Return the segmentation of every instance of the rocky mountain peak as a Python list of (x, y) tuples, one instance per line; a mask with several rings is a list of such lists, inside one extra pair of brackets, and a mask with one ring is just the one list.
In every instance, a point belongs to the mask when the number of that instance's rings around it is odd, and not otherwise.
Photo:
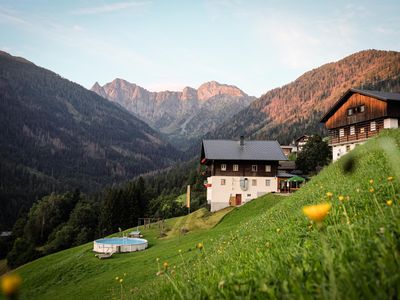
[(189, 87), (185, 87), (182, 92), (181, 100), (189, 100), (196, 99), (197, 97), (197, 90), (193, 88)]
[(103, 87), (96, 81), (94, 85), (92, 86), (91, 90), (98, 94), (99, 95), (105, 98), (106, 98), (107, 95), (106, 92), (105, 92)]
[(175, 145), (185, 146), (191, 140), (199, 137), (214, 128), (225, 120), (249, 105), (255, 98), (248, 95), (236, 87), (212, 81), (202, 84), (198, 90), (191, 87), (186, 87), (181, 91), (167, 91), (151, 92), (135, 84), (130, 83), (122, 79), (116, 79), (111, 82), (103, 86), (105, 96), (95, 83), (92, 90), (98, 93), (110, 101), (117, 102), (142, 120), (146, 122), (152, 127), (158, 130), (174, 141)]
[(197, 91), (198, 99), (203, 101), (208, 100), (208, 99), (217, 95), (226, 95), (234, 97), (243, 97), (248, 95), (235, 86), (223, 84), (221, 84), (215, 81), (211, 81), (203, 84), (199, 87)]

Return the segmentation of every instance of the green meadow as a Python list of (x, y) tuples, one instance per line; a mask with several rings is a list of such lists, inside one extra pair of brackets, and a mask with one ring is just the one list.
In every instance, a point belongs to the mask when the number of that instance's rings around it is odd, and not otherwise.
[[(166, 237), (158, 238), (161, 230), (157, 225), (142, 231), (149, 241), (150, 247), (143, 252), (118, 254), (107, 260), (100, 260), (94, 257), (91, 243), (50, 255), (29, 263), (16, 270), (23, 278), (20, 299), (206, 299), (210, 298), (293, 299), (397, 299), (400, 293), (400, 130), (391, 130), (357, 148), (338, 161), (327, 167), (293, 195), (283, 196), (270, 194), (257, 199), (239, 208), (225, 210), (215, 214), (198, 211), (189, 216), (170, 219), (165, 222)], [(323, 223), (315, 223), (306, 218), (302, 210), (304, 206), (329, 202), (332, 206)]]

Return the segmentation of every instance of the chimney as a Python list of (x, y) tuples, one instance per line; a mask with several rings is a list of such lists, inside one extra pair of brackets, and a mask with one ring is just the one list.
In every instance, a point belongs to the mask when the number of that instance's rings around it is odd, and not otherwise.
[(244, 146), (244, 136), (242, 136), (244, 135), (240, 136), (240, 143), (239, 141), (240, 145), (240, 146)]

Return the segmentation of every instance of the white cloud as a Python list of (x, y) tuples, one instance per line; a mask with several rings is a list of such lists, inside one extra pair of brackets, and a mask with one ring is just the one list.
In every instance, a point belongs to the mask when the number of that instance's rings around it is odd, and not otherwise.
[(30, 24), (30, 22), (29, 22), (23, 18), (19, 17), (16, 11), (0, 7), (0, 23), (4, 23), (21, 26), (29, 26)]
[(154, 64), (147, 57), (136, 52), (128, 47), (115, 45), (114, 43), (108, 41), (102, 36), (94, 36), (79, 25), (67, 25), (54, 20), (50, 17), (46, 15), (34, 15), (17, 11), (6, 10), (0, 7), (0, 19), (3, 14), (8, 17), (1, 21), (19, 27), (23, 30), (36, 35), (44, 37), (72, 48), (78, 48), (79, 51), (85, 52), (97, 57), (111, 61), (122, 66), (128, 65), (145, 68), (153, 68)]
[(106, 4), (98, 6), (88, 7), (78, 9), (73, 11), (72, 13), (78, 15), (85, 15), (100, 14), (109, 13), (117, 11), (125, 10), (125, 9), (142, 7), (151, 4), (151, 1), (129, 1), (127, 2), (118, 2), (110, 4)]
[(355, 37), (358, 31), (354, 24), (346, 18), (328, 19), (315, 19), (311, 21), (308, 19), (300, 19), (293, 16), (280, 16), (279, 18), (270, 16), (262, 19), (257, 25), (259, 34), (261, 35), (260, 40), (263, 40), (266, 47), (273, 47), (280, 58), (281, 62), (287, 66), (294, 69), (308, 69), (317, 66), (321, 63), (337, 59), (348, 53), (350, 48), (354, 48), (354, 43)]

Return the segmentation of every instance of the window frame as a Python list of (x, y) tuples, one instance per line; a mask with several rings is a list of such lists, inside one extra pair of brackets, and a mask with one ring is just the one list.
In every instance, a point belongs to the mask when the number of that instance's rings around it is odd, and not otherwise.
[(224, 179), (222, 178), (220, 182), (221, 186), (225, 186), (226, 184), (226, 179)]
[(352, 126), (350, 126), (349, 136), (350, 135), (355, 135), (356, 131), (356, 129), (354, 125)]
[(352, 116), (354, 113), (354, 108), (351, 108), (347, 109), (347, 116)]
[(345, 135), (345, 129), (344, 128), (340, 128), (339, 131), (339, 137), (344, 137)]
[(251, 170), (252, 168), (252, 172), (257, 172), (258, 170), (258, 165), (252, 165)]
[(233, 164), (232, 170), (235, 172), (238, 172), (239, 170), (239, 165), (237, 164)]
[(227, 169), (227, 165), (225, 164), (221, 164), (220, 168), (222, 172), (223, 171), (226, 171)]
[(252, 179), (252, 186), (257, 186), (257, 179)]
[(270, 165), (265, 165), (265, 172), (268, 173), (272, 172), (272, 166)]
[(376, 121), (371, 121), (370, 124), (370, 129), (371, 133), (372, 131), (376, 131), (377, 130)]
[(270, 187), (271, 185), (271, 180), (270, 179), (266, 179), (265, 182), (266, 187)]

